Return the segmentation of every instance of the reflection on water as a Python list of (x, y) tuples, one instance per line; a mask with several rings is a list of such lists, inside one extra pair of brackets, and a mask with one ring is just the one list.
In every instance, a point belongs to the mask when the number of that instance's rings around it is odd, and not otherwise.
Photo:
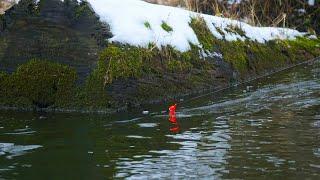
[(307, 67), (301, 67), (243, 87), (238, 87), (222, 94), (207, 96), (188, 103), (179, 104), (176, 112), (168, 115), (164, 108), (156, 108), (148, 114), (134, 113), (126, 113), (110, 115), (48, 114), (46, 120), (40, 120), (37, 114), (30, 113), (4, 112), (0, 113), (0, 142), (10, 142), (0, 144), (0, 178), (9, 179), (45, 179), (50, 176), (54, 179), (108, 179), (112, 178), (143, 179), (241, 179), (246, 178), (255, 179), (259, 177), (271, 179), (287, 178), (306, 179), (320, 179), (320, 91), (319, 64)]
[(171, 123), (171, 126), (169, 130), (171, 131), (169, 132), (176, 133), (174, 134), (180, 133), (181, 130), (180, 125), (177, 121), (176, 123)]

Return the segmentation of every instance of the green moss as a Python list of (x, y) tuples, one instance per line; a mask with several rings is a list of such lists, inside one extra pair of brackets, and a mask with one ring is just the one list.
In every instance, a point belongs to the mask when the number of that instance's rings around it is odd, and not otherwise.
[(190, 71), (192, 68), (193, 67), (191, 63), (186, 61), (174, 60), (170, 60), (166, 62), (167, 69), (171, 72), (181, 72)]
[(221, 34), (224, 38), (225, 34), (222, 30), (221, 28), (215, 26), (215, 27), (219, 34)]
[(225, 41), (218, 44), (220, 44), (220, 49), (222, 52), (224, 58), (227, 62), (231, 63), (231, 65), (241, 73), (245, 73), (247, 71), (248, 67), (248, 57), (246, 51), (247, 48), (246, 44), (241, 41), (233, 41), (229, 42)]
[(111, 45), (101, 53), (100, 58), (98, 64), (98, 71), (100, 76), (104, 76), (105, 84), (112, 83), (115, 79), (134, 77), (138, 77), (142, 74), (143, 70), (143, 63), (144, 59), (148, 57), (148, 53), (146, 49), (126, 46), (121, 47), (113, 45)]
[(246, 34), (242, 29), (242, 28), (237, 25), (228, 25), (226, 29), (225, 27), (225, 31), (229, 33), (237, 34), (244, 37), (246, 36)]
[[(191, 21), (190, 26), (192, 27), (204, 49), (210, 52), (215, 52), (220, 51), (223, 55), (224, 59), (232, 65), (236, 69), (240, 72), (245, 72), (247, 69), (248, 59), (247, 57), (245, 44), (240, 41), (228, 42), (223, 40), (219, 40), (214, 37), (209, 29), (206, 25), (205, 21), (201, 18), (193, 18)], [(222, 30), (221, 33), (223, 33)]]
[[(319, 56), (320, 54), (320, 40), (318, 39), (310, 39), (303, 37), (299, 37), (295, 40), (290, 40), (286, 41), (289, 47), (296, 51), (303, 50), (313, 55), (314, 56)], [(299, 58), (301, 58), (300, 56)]]
[(84, 87), (79, 88), (78, 91), (76, 99), (77, 100), (75, 104), (76, 106), (85, 108), (89, 109), (102, 108), (106, 109), (111, 108), (111, 104), (112, 99), (111, 99), (103, 85), (104, 81), (102, 76), (99, 75), (99, 71), (95, 70), (87, 79), (85, 84)]
[(163, 21), (161, 25), (162, 29), (168, 32), (174, 31), (173, 30), (173, 28), (167, 24), (167, 23)]
[[(192, 68), (191, 60), (194, 56), (189, 52), (182, 53), (169, 46), (164, 48), (161, 51), (157, 48), (147, 49), (128, 46), (114, 45), (110, 45), (101, 53), (96, 72), (95, 72), (99, 78), (103, 80), (104, 87), (116, 80), (121, 79), (134, 78), (138, 78), (144, 75), (152, 73), (157, 74), (167, 68), (170, 71), (187, 71)], [(161, 63), (162, 60), (165, 63)]]
[(152, 71), (151, 66), (147, 66), (149, 60), (152, 54), (152, 52), (147, 49), (134, 47), (125, 45), (110, 44), (107, 48), (102, 51), (100, 55), (97, 67), (94, 71), (88, 78), (86, 82), (85, 86), (79, 94), (80, 99), (83, 99), (78, 103), (86, 107), (99, 108), (109, 108), (114, 107), (118, 100), (114, 100), (108, 93), (107, 90), (112, 83), (118, 80), (120, 81), (132, 78), (136, 79), (140, 77), (144, 74)]
[(197, 36), (199, 41), (202, 45), (204, 49), (209, 51), (213, 51), (215, 46), (214, 45), (215, 40), (213, 36), (210, 31), (206, 25), (205, 21), (201, 18), (192, 18), (190, 25), (195, 32)]
[(65, 65), (61, 65), (59, 64), (41, 60), (32, 60), (27, 63), (20, 66), (19, 67), (16, 72), (9, 76), (7, 75), (2, 75), (2, 77), (6, 77), (2, 81), (1, 89), (2, 99), (11, 99), (25, 102), (27, 104), (43, 108), (53, 106), (58, 106), (60, 107), (65, 106), (72, 101), (75, 93), (75, 83), (77, 76), (75, 70)]
[(150, 23), (146, 21), (145, 23), (144, 21), (144, 25), (147, 29), (151, 30), (152, 28), (151, 29), (151, 24)]

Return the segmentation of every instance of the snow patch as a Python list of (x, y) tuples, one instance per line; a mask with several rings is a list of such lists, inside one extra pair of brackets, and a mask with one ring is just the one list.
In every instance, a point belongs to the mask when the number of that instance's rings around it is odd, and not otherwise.
[[(294, 39), (298, 36), (303, 36), (304, 34), (292, 29), (285, 28), (265, 27), (255, 27), (239, 21), (197, 13), (178, 8), (152, 4), (139, 0), (88, 0), (94, 10), (100, 17), (101, 21), (110, 25), (111, 31), (114, 36), (109, 41), (141, 47), (147, 47), (151, 44), (155, 44), (159, 48), (166, 46), (171, 46), (182, 52), (190, 50), (190, 43), (202, 47), (196, 35), (190, 25), (192, 18), (200, 17), (204, 19), (212, 34), (214, 36), (219, 39), (225, 39), (228, 41), (234, 41), (239, 40), (243, 41), (247, 39), (263, 43), (267, 41), (278, 39)], [(244, 32), (245, 36), (240, 35), (235, 32), (226, 31), (226, 29), (231, 27), (239, 27)], [(163, 22), (171, 27), (173, 31), (166, 31), (162, 26)], [(225, 35), (221, 35), (216, 28), (219, 28)]]

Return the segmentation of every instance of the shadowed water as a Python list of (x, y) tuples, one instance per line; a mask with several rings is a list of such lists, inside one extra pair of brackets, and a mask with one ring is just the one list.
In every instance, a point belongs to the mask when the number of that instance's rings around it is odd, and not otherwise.
[[(144, 179), (196, 179), (238, 179), (275, 178), (320, 179), (320, 64), (299, 67), (276, 75), (271, 78), (266, 78), (245, 86), (240, 86), (222, 93), (211, 95), (179, 104), (177, 115), (179, 124), (174, 126), (168, 122), (167, 106), (160, 105), (146, 110), (150, 111), (150, 115), (142, 115), (142, 111), (109, 115), (65, 114), (44, 114), (30, 113), (4, 111), (0, 112), (0, 178), (9, 179), (109, 179), (113, 178)], [(173, 126), (176, 132), (171, 132)]]

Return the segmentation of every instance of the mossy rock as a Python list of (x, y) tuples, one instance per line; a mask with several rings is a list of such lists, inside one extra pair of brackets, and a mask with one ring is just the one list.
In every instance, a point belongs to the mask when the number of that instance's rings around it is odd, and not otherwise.
[[(194, 84), (198, 84), (198, 82), (190, 81), (188, 76), (215, 70), (214, 63), (206, 61), (200, 57), (199, 49), (192, 45), (193, 48), (187, 52), (180, 52), (170, 46), (158, 48), (154, 45), (150, 44), (150, 48), (140, 48), (127, 45), (115, 44), (111, 44), (101, 52), (97, 68), (90, 76), (87, 81), (84, 96), (86, 100), (87, 104), (98, 104), (102, 107), (109, 107), (113, 105), (117, 102), (126, 102), (131, 103), (132, 101), (143, 102), (156, 99), (166, 94), (165, 91), (160, 91), (160, 89), (170, 89), (170, 93), (174, 96), (174, 92), (180, 92), (190, 88)], [(146, 97), (146, 90), (152, 90), (152, 95)]]
[(1, 91), (5, 99), (16, 99), (20, 100), (22, 99), (31, 105), (40, 108), (46, 108), (52, 106), (57, 106), (61, 107), (65, 106), (70, 103), (75, 95), (75, 89), (76, 85), (77, 75), (76, 71), (66, 65), (62, 65), (60, 64), (42, 60), (38, 60), (34, 59), (36, 60), (31, 60), (27, 63), (19, 66), (16, 72), (10, 75), (2, 74), (1, 83)]

